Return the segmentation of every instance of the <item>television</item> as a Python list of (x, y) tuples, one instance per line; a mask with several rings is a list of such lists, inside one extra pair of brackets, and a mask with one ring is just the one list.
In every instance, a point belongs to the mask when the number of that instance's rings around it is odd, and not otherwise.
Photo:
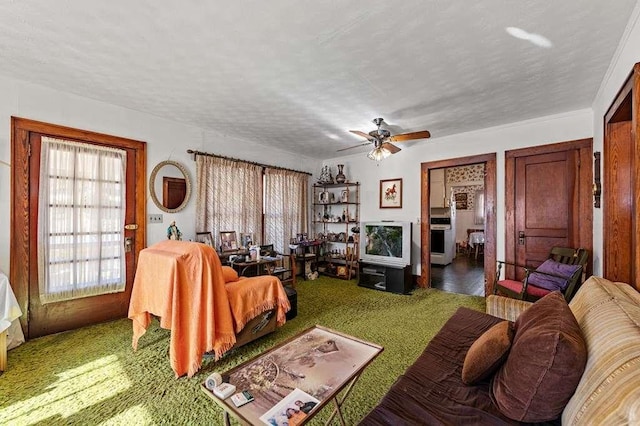
[(411, 222), (389, 221), (378, 221), (376, 222), (362, 222), (360, 228), (360, 258), (362, 262), (367, 263), (392, 266), (403, 267), (411, 264), (411, 245), (412, 233)]

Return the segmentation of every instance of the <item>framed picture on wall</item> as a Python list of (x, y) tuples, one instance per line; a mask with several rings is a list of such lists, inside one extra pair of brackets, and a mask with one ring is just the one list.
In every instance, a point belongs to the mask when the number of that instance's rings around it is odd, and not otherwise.
[(456, 193), (454, 195), (456, 207), (457, 210), (467, 210), (468, 208), (468, 197), (467, 193)]
[(222, 252), (229, 251), (234, 251), (238, 249), (237, 237), (236, 236), (236, 231), (220, 231), (221, 249)]
[(402, 178), (395, 178), (397, 179), (380, 180), (380, 208), (402, 208)]

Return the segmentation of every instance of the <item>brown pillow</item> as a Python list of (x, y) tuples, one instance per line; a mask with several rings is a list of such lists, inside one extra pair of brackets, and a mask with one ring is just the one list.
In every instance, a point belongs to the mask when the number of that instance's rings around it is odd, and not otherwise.
[(540, 422), (553, 420), (559, 417), (578, 385), (587, 361), (587, 350), (579, 325), (561, 293), (556, 290), (542, 298), (521, 314), (515, 322), (515, 334), (511, 350), (505, 362), (495, 375), (492, 387), (495, 402), (502, 413), (511, 419), (524, 422)]
[(474, 384), (490, 376), (503, 363), (507, 356), (513, 339), (513, 331), (512, 324), (508, 321), (503, 321), (486, 330), (471, 346), (466, 354), (462, 370), (462, 380), (465, 384), (470, 385)]
[(234, 282), (234, 281), (238, 281), (239, 277), (237, 271), (231, 267), (224, 265), (226, 266), (222, 266), (223, 278), (224, 276), (225, 283)]

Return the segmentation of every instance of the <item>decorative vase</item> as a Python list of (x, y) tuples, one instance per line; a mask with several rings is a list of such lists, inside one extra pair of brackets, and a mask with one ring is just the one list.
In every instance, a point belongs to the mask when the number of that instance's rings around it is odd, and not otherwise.
[(337, 165), (338, 169), (338, 173), (336, 175), (335, 179), (336, 183), (343, 183), (346, 181), (346, 177), (344, 173), (343, 174), (343, 169), (344, 165), (343, 164), (339, 164)]

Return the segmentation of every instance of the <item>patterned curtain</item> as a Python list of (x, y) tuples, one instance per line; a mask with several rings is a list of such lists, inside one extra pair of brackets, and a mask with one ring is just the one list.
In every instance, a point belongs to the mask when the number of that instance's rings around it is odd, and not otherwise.
[(291, 238), (296, 236), (296, 233), (308, 232), (308, 175), (298, 172), (267, 168), (265, 172), (265, 242), (274, 244), (274, 249), (279, 252), (285, 252)]
[(258, 243), (262, 234), (262, 213), (263, 205), (262, 176), (262, 167), (245, 162), (231, 160), (213, 156), (197, 155), (196, 160), (196, 232), (212, 232), (216, 248), (221, 245), (219, 232), (236, 231), (237, 237), (241, 233), (254, 233), (254, 243)]

